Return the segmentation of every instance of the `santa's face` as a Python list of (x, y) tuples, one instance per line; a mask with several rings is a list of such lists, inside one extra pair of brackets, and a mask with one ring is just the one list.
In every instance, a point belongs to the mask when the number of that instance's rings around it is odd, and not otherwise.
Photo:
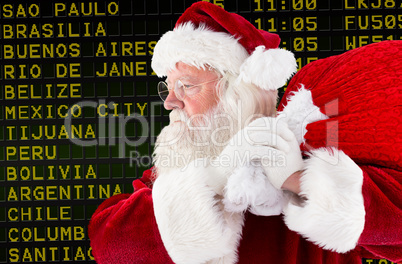
[[(164, 106), (166, 110), (181, 109), (190, 117), (197, 114), (204, 114), (218, 104), (218, 98), (215, 87), (218, 81), (218, 75), (213, 71), (199, 69), (193, 66), (188, 65), (181, 62), (178, 62), (175, 69), (168, 72), (166, 82), (170, 90), (169, 94), (164, 103)], [(190, 87), (183, 100), (178, 99), (174, 91), (174, 87), (179, 79), (183, 85)]]
[(184, 168), (188, 163), (197, 158), (213, 157), (218, 155), (222, 150), (234, 133), (236, 121), (222, 110), (222, 106), (218, 99), (216, 86), (218, 82), (218, 75), (212, 71), (199, 69), (182, 63), (178, 63), (176, 69), (169, 72), (167, 82), (169, 87), (174, 87), (175, 81), (180, 80), (185, 85), (197, 85), (201, 83), (206, 83), (197, 88), (196, 93), (192, 93), (191, 96), (185, 96), (183, 100), (179, 100), (172, 89), (165, 101), (164, 105), (167, 110), (172, 110), (170, 114), (170, 124), (163, 129), (157, 139), (154, 154), (154, 162), (159, 174), (175, 169)]

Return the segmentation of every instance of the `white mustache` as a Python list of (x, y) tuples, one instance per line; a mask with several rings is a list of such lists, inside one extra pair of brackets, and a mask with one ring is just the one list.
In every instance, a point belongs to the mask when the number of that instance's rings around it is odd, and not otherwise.
[(188, 118), (189, 118), (186, 113), (182, 110), (175, 109), (171, 111), (169, 115), (169, 119), (171, 124), (177, 121), (187, 122)]

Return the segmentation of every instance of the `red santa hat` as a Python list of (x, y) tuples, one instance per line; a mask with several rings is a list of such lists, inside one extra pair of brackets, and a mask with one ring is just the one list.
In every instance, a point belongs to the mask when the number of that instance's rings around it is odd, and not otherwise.
[(280, 41), (279, 35), (256, 29), (252, 24), (242, 17), (236, 14), (227, 12), (222, 8), (211, 3), (202, 1), (195, 3), (184, 12), (177, 22), (174, 29), (164, 34), (155, 46), (152, 61), (152, 68), (159, 77), (166, 76), (168, 71), (175, 68), (176, 62), (181, 62), (201, 68), (212, 67), (222, 74), (229, 73), (238, 76), (238, 81), (243, 81), (247, 83), (252, 83), (263, 89), (274, 90), (283, 86), (296, 70), (297, 66), (294, 56), (291, 52), (278, 48)]

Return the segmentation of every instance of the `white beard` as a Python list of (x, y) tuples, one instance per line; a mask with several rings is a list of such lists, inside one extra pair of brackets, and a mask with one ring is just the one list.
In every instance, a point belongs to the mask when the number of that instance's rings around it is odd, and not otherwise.
[(174, 109), (170, 114), (170, 124), (163, 128), (156, 141), (156, 145), (153, 154), (153, 160), (156, 171), (156, 175), (168, 172), (175, 169), (183, 169), (188, 164), (195, 159), (202, 158), (211, 158), (219, 155), (223, 149), (228, 143), (230, 139), (239, 129), (238, 123), (236, 118), (225, 113), (222, 109), (220, 104), (204, 115), (197, 115), (190, 117), (181, 109)]

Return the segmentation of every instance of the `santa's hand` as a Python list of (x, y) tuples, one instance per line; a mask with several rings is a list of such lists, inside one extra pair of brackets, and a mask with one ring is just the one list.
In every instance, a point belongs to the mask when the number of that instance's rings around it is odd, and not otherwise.
[[(289, 145), (287, 141), (277, 134), (275, 121), (278, 119), (265, 117), (256, 120), (251, 123), (232, 137), (228, 144), (219, 156), (211, 161), (207, 178), (207, 184), (214, 189), (216, 193), (221, 194), (223, 189), (226, 184), (228, 179), (236, 168), (248, 165), (254, 161), (257, 162), (265, 161), (272, 164), (271, 158), (275, 161), (277, 155), (289, 150)], [(272, 173), (275, 177), (278, 173)]]
[(285, 181), (294, 173), (303, 169), (304, 165), (299, 145), (293, 132), (288, 127), (282, 118), (272, 118), (269, 117), (265, 118), (256, 119), (252, 124), (255, 126), (268, 126), (272, 129), (271, 134), (274, 138), (271, 142), (271, 147), (270, 151), (267, 155), (262, 157), (260, 161), (265, 173), (269, 180), (275, 188), (280, 189)]

